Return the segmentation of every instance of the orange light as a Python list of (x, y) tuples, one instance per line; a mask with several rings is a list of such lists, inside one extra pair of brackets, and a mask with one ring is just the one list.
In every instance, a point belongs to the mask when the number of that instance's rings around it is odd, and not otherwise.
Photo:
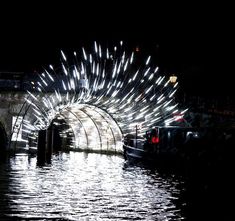
[(173, 75), (171, 77), (170, 75), (169, 81), (173, 84), (175, 84), (177, 80), (177, 76)]

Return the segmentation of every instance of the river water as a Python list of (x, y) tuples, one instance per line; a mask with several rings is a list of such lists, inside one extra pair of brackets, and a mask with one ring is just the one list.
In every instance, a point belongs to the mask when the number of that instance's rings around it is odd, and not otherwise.
[(184, 219), (183, 210), (185, 203), (180, 197), (182, 191), (184, 187), (184, 181), (177, 176), (161, 173), (154, 169), (148, 168), (138, 165), (131, 165), (126, 162), (122, 156), (91, 153), (74, 152), (53, 154), (51, 163), (43, 166), (37, 166), (37, 156), (29, 156), (26, 154), (17, 154), (11, 157), (7, 157), (1, 160), (0, 169), (0, 195), (1, 199), (0, 210), (0, 220), (179, 220)]
[(234, 161), (228, 160), (222, 162), (223, 166), (216, 163), (213, 167), (206, 161), (203, 167), (191, 167), (187, 176), (168, 170), (150, 167), (125, 161), (122, 156), (79, 152), (60, 152), (52, 155), (50, 163), (40, 164), (36, 156), (19, 153), (12, 156), (0, 156), (0, 220), (123, 220), (158, 220), (162, 221), (173, 220), (232, 220), (233, 215), (233, 199), (232, 194), (234, 186), (230, 180), (233, 175), (232, 164), (225, 163)]

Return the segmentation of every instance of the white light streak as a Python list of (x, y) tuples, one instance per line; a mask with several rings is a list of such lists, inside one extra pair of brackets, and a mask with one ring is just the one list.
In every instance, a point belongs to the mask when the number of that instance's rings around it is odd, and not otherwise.
[(85, 51), (84, 48), (82, 48), (83, 54), (84, 59), (87, 60), (87, 56)]
[(150, 61), (151, 56), (149, 56), (146, 61), (146, 65), (148, 65)]
[[(67, 61), (66, 57), (62, 50), (61, 49), (61, 54), (64, 61)], [(74, 51), (74, 53), (75, 53), (75, 52)]]

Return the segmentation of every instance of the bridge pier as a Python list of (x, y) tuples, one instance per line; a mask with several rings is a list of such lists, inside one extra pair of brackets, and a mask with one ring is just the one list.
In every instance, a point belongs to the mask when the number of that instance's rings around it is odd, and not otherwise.
[(37, 164), (40, 165), (44, 165), (46, 160), (46, 156), (45, 152), (46, 148), (45, 142), (46, 144), (46, 130), (40, 130), (38, 133), (38, 137), (37, 152)]
[(38, 149), (37, 156), (37, 160), (39, 165), (42, 165), (46, 163), (51, 163), (51, 158), (53, 150), (53, 143), (54, 133), (52, 128), (50, 128), (46, 130), (40, 130), (38, 134), (38, 142), (37, 151)]
[(1, 145), (1, 149), (6, 150), (7, 148), (8, 143), (9, 141), (7, 135), (7, 134), (4, 127), (2, 125), (0, 121), (0, 137)]
[(46, 147), (45, 151), (46, 155), (46, 159), (47, 163), (51, 163), (51, 158), (53, 150), (53, 142), (52, 131), (54, 131), (50, 128), (49, 127), (46, 131)]

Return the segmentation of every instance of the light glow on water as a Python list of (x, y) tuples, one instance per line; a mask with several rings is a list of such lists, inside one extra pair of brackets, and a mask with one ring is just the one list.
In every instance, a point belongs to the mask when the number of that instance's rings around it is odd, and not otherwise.
[(120, 156), (93, 154), (88, 154), (80, 152), (72, 152), (53, 155), (52, 160), (52, 164), (41, 167), (37, 166), (37, 161), (36, 157), (32, 157), (22, 154), (10, 159), (8, 171), (8, 189), (0, 188), (3, 200), (8, 202), (8, 208), (0, 213), (12, 218), (43, 219), (53, 219), (80, 220), (131, 220), (135, 219), (146, 220), (171, 220), (182, 219), (180, 212), (175, 203), (179, 196), (180, 191), (176, 186), (180, 183), (176, 180), (163, 178), (157, 173), (144, 168), (125, 164), (124, 159)]

